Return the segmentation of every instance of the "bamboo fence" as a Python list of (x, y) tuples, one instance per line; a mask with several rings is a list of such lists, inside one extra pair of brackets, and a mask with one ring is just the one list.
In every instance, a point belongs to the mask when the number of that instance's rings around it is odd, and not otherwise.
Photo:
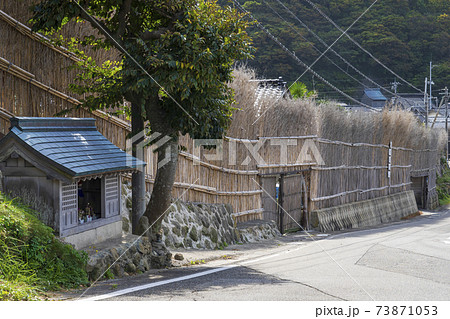
[[(416, 127), (409, 114), (398, 112), (376, 114), (368, 120), (361, 115), (350, 115), (323, 107), (312, 107), (313, 103), (268, 99), (257, 110), (254, 106), (255, 83), (238, 74), (231, 85), (236, 91), (237, 110), (227, 137), (220, 141), (221, 147), (209, 150), (199, 148), (189, 136), (180, 136), (180, 143), (185, 151), (180, 151), (173, 197), (193, 202), (224, 203), (232, 205), (236, 221), (244, 221), (263, 218), (261, 176), (270, 174), (274, 175), (292, 172), (301, 172), (307, 182), (309, 211), (395, 193), (410, 189), (410, 176), (429, 176), (430, 190), (435, 186), (435, 172), (438, 161), (439, 142), (432, 132)], [(64, 110), (71, 110), (66, 116), (95, 118), (99, 131), (113, 143), (122, 149), (127, 150), (127, 135), (131, 131), (130, 122), (125, 118), (119, 118), (102, 111), (89, 112), (79, 107), (81, 97), (71, 94), (68, 88), (76, 76), (76, 70), (69, 68), (78, 59), (66, 49), (52, 45), (43, 36), (31, 32), (29, 28), (0, 9), (0, 133), (7, 134), (9, 126), (9, 119), (13, 116), (52, 116)], [(152, 147), (146, 150), (146, 176), (148, 192), (152, 190), (158, 162)], [(316, 149), (324, 162), (320, 164), (310, 151)], [(218, 151), (221, 155), (216, 159), (211, 159)]]

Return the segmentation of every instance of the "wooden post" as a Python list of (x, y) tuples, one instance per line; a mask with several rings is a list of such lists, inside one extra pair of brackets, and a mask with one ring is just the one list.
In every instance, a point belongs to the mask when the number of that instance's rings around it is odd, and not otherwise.
[(388, 189), (388, 195), (392, 194), (391, 193), (391, 170), (392, 152), (392, 141), (389, 142), (388, 159), (388, 171), (387, 169), (388, 184), (389, 188)]
[(283, 193), (284, 175), (282, 174), (280, 175), (279, 184), (279, 193), (278, 202), (279, 206), (278, 207), (279, 213), (280, 219), (279, 217), (280, 223), (280, 233), (283, 234), (284, 232), (284, 218), (283, 199)]

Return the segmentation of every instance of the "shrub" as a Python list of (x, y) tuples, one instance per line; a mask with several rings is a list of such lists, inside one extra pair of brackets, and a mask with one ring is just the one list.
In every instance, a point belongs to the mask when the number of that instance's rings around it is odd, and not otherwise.
[(60, 241), (55, 237), (51, 228), (46, 226), (35, 217), (39, 215), (17, 199), (13, 200), (0, 193), (0, 299), (17, 300), (26, 300), (35, 299), (39, 292), (47, 290), (56, 290), (62, 288), (70, 288), (89, 283), (85, 268), (87, 261), (87, 253), (76, 251), (73, 247)]

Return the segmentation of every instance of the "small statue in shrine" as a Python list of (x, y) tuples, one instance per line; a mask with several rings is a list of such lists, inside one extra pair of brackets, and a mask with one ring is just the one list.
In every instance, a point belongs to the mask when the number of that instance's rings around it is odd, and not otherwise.
[(83, 224), (84, 222), (85, 211), (81, 209), (79, 209), (78, 212), (78, 219), (80, 224)]
[(90, 203), (88, 203), (86, 207), (86, 221), (92, 221), (93, 211), (93, 210)]

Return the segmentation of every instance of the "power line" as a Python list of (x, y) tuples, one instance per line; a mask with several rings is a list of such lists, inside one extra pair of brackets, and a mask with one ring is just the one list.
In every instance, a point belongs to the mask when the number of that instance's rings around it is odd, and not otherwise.
[[(267, 6), (281, 19), (304, 40), (308, 43), (311, 44), (313, 49), (314, 49), (320, 54), (323, 52), (316, 47), (315, 47), (313, 43), (309, 41), (290, 23), (281, 16), (270, 4), (263, 0), (266, 6)], [(334, 62), (328, 57), (324, 56), (327, 60), (337, 67), (340, 70), (355, 81), (359, 83), (361, 85), (365, 87), (367, 87), (367, 86), (351, 75)]]
[[(335, 54), (337, 56), (347, 65), (360, 75), (362, 76), (371, 83), (378, 87), (379, 88), (393, 95), (397, 95), (391, 91), (383, 87), (373, 80), (360, 71), (344, 58), (337, 52), (334, 49), (330, 48), (329, 50)], [(301, 20), (288, 8), (279, 0), (275, 0), (289, 13), (305, 28), (322, 44), (327, 47), (329, 47), (329, 45), (321, 38), (310, 28)], [(368, 86), (363, 85), (366, 87)]]
[[(374, 60), (384, 68), (404, 82), (413, 88), (422, 93), (424, 93), (424, 92), (412, 84), (396, 73), (384, 64), (379, 60), (372, 54), (367, 50), (364, 48), (355, 40), (346, 33), (345, 32), (345, 36), (352, 42), (367, 54)], [(337, 28), (340, 32), (344, 33), (344, 30), (343, 30), (330, 18), (317, 7), (312, 1), (308, 0), (303, 0), (307, 2), (317, 11), (327, 20)]]
[(292, 52), (285, 46), (274, 36), (259, 22), (253, 17), (253, 15), (240, 5), (240, 3), (236, 0), (232, 1), (237, 5), (239, 9), (250, 17), (254, 21), (256, 21), (257, 26), (262, 30), (274, 41), (287, 53), (297, 61), (301, 65), (306, 68), (306, 71), (309, 71), (322, 81), (333, 89), (354, 102), (374, 111), (379, 111), (379, 110), (359, 101), (345, 93), (332, 84), (317, 73), (301, 60)]
[[(310, 68), (318, 61), (322, 58), (321, 57), (325, 55), (325, 53), (329, 51), (341, 38), (343, 36), (352, 28), (354, 24), (359, 21), (359, 19), (367, 13), (375, 4), (378, 0), (375, 0), (368, 8), (359, 15), (357, 19), (353, 21), (349, 27), (347, 27), (347, 28), (333, 43), (327, 47), (325, 51), (308, 67)], [(296, 81), (298, 81), (308, 70), (307, 68), (299, 77), (298, 77)]]

